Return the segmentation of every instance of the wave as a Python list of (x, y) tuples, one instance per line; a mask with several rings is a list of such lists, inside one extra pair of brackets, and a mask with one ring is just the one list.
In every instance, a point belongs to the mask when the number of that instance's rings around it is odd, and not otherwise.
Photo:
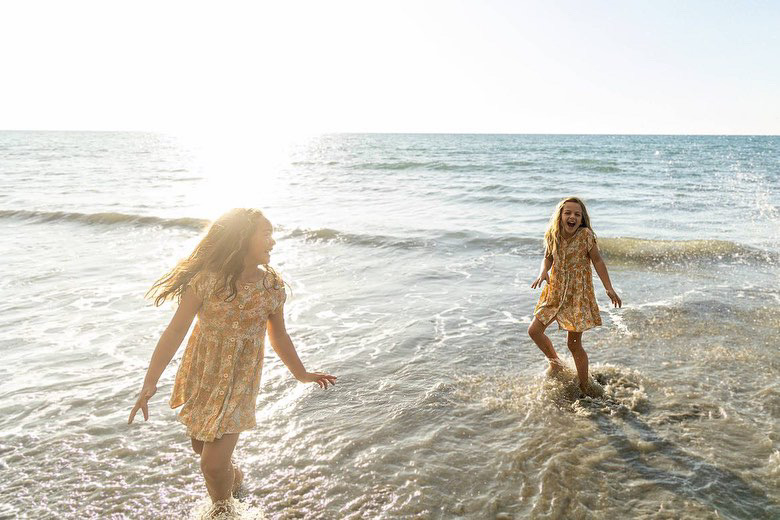
[[(390, 248), (405, 249), (405, 250), (418, 248), (422, 248), (430, 246), (432, 241), (419, 238), (403, 238), (386, 235), (360, 234), (343, 232), (329, 228), (313, 229), (307, 229), (295, 228), (295, 229), (287, 231), (286, 238), (302, 238), (309, 241), (339, 242), (357, 246)], [(279, 227), (280, 230), (284, 232), (284, 227)]]
[(186, 217), (180, 218), (166, 218), (151, 216), (145, 216), (110, 212), (86, 214), (85, 213), (57, 211), (53, 212), (18, 210), (0, 210), (0, 218), (20, 219), (38, 222), (77, 222), (96, 225), (134, 225), (147, 226), (178, 227), (200, 231), (211, 222), (206, 219), (190, 218)]
[(655, 240), (632, 238), (598, 238), (599, 249), (610, 259), (615, 259), (633, 262), (659, 264), (657, 263), (697, 260), (737, 260), (742, 259), (753, 260), (757, 259), (768, 260), (774, 255), (768, 252), (724, 240), (686, 240), (682, 241), (668, 240)]
[[(285, 238), (301, 238), (308, 241), (341, 242), (348, 245), (406, 250), (456, 246), (462, 250), (491, 250), (497, 252), (524, 255), (541, 255), (543, 250), (541, 237), (531, 237), (515, 235), (492, 235), (471, 230), (420, 230), (407, 237), (378, 234), (345, 232), (329, 228), (311, 229), (298, 228), (288, 229), (283, 226), (276, 226)], [(609, 261), (654, 266), (691, 261), (762, 261), (775, 264), (780, 257), (777, 253), (755, 248), (724, 240), (655, 240), (624, 237), (599, 237), (598, 242), (600, 250)], [(0, 219), (18, 219), (42, 223), (53, 222), (77, 222), (89, 225), (108, 225), (176, 227), (198, 231), (205, 229), (211, 222), (207, 219), (185, 217), (179, 218), (168, 218), (109, 212), (91, 214), (59, 211), (0, 210)]]
[(353, 164), (349, 168), (359, 170), (422, 170), (466, 172), (482, 172), (495, 169), (502, 170), (509, 168), (522, 168), (539, 165), (533, 161), (514, 160), (501, 161), (496, 163), (470, 162), (463, 162), (457, 163), (433, 160), (435, 161), (408, 161), (386, 162), (369, 162)]
[(526, 207), (531, 206), (539, 206), (548, 207), (553, 206), (558, 202), (553, 200), (548, 200), (541, 198), (531, 198), (506, 194), (486, 194), (478, 195), (466, 193), (458, 196), (457, 199), (466, 200), (475, 203), (492, 205), (497, 204), (503, 204), (522, 205)]
[(603, 173), (614, 173), (623, 171), (615, 161), (607, 161), (596, 159), (578, 159), (573, 161), (572, 162), (581, 170)]
[(360, 170), (389, 170), (393, 171), (402, 170), (424, 170), (447, 171), (479, 171), (481, 165), (467, 164), (454, 164), (441, 161), (418, 162), (412, 161), (400, 161), (396, 162), (372, 162), (355, 164), (350, 166), (351, 169)]
[(286, 237), (315, 241), (332, 241), (358, 246), (388, 248), (394, 248), (406, 250), (429, 248), (435, 248), (441, 245), (456, 245), (460, 248), (471, 249), (495, 249), (501, 251), (511, 251), (519, 248), (531, 252), (537, 250), (541, 253), (541, 240), (510, 235), (500, 236), (493, 236), (467, 230), (455, 231), (431, 230), (419, 231), (425, 235), (407, 238), (386, 235), (347, 233), (328, 228), (316, 229), (303, 229), (297, 228), (287, 232)]
[[(441, 246), (456, 246), (460, 249), (471, 250), (492, 250), (496, 252), (524, 255), (541, 255), (543, 250), (542, 239), (515, 235), (491, 235), (469, 230), (450, 231), (442, 230), (420, 230), (418, 236), (409, 238), (385, 235), (348, 233), (328, 228), (318, 229), (296, 229), (288, 231), (287, 237), (316, 241), (334, 241), (357, 246), (399, 248), (397, 249), (435, 248)], [(599, 237), (598, 242), (600, 250), (609, 261), (654, 266), (691, 261), (777, 261), (777, 254), (724, 240), (692, 240), (684, 241), (629, 238), (607, 238)]]

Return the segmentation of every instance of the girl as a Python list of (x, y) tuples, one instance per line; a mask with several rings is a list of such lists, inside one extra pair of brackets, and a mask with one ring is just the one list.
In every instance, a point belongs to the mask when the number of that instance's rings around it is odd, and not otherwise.
[[(549, 338), (544, 332), (553, 319), (557, 321), (560, 328), (568, 331), (568, 346), (576, 365), (580, 390), (586, 395), (596, 396), (599, 392), (588, 384), (588, 357), (582, 347), (581, 340), (582, 332), (602, 323), (593, 288), (590, 265), (591, 261), (606, 290), (607, 294), (615, 307), (622, 307), (622, 301), (611, 285), (606, 266), (599, 253), (596, 241), (584, 203), (576, 197), (569, 197), (559, 202), (550, 220), (545, 235), (545, 254), (538, 277), (531, 284), (532, 289), (542, 285), (542, 281), (547, 281), (534, 310), (534, 318), (528, 329), (528, 334), (549, 360), (551, 374), (557, 373), (563, 366)], [(552, 270), (548, 278), (548, 272), (552, 266)]]
[(314, 382), (323, 388), (335, 383), (336, 377), (323, 373), (306, 371), (285, 328), (283, 308), (286, 297), (283, 281), (268, 264), (274, 243), (271, 224), (258, 209), (234, 209), (216, 220), (190, 256), (155, 283), (149, 293), (158, 307), (168, 299), (178, 298), (179, 307), (155, 348), (140, 394), (127, 422), (131, 424), (139, 408), (148, 421), (148, 401), (155, 394), (158, 380), (179, 347), (197, 313), (198, 318), (177, 372), (170, 404), (172, 408), (183, 406), (177, 418), (186, 426), (194, 452), (200, 456), (200, 464), (208, 492), (214, 504), (211, 511), (214, 516), (230, 510), (231, 495), (237, 495), (244, 475), (230, 459), (240, 433), (256, 426), (255, 409), (264, 355), (264, 340), (267, 327), (271, 345), (292, 374), (301, 382)]

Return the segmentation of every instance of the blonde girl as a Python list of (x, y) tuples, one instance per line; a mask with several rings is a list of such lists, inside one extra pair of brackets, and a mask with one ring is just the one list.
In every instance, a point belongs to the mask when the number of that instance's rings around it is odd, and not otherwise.
[(568, 331), (567, 344), (576, 365), (580, 390), (587, 395), (595, 395), (599, 392), (588, 384), (588, 357), (582, 346), (581, 338), (583, 331), (602, 324), (593, 288), (591, 269), (591, 262), (615, 307), (622, 307), (622, 302), (612, 286), (605, 264), (599, 252), (596, 240), (585, 205), (581, 200), (575, 197), (567, 197), (558, 204), (549, 222), (545, 235), (545, 255), (541, 265), (539, 276), (531, 284), (532, 288), (541, 287), (543, 282), (547, 282), (534, 309), (534, 317), (528, 329), (528, 334), (549, 360), (551, 374), (560, 371), (562, 365), (549, 337), (545, 333), (545, 329), (553, 320), (557, 321), (560, 328)]
[(176, 376), (170, 404), (173, 409), (182, 406), (177, 418), (186, 426), (193, 450), (200, 456), (200, 465), (208, 492), (214, 504), (212, 511), (215, 515), (229, 510), (231, 497), (238, 492), (244, 475), (230, 460), (240, 433), (256, 426), (255, 409), (264, 355), (264, 339), (267, 331), (272, 347), (296, 379), (326, 388), (337, 380), (333, 375), (306, 371), (286, 330), (284, 318), (285, 284), (268, 264), (274, 243), (272, 224), (258, 209), (234, 209), (216, 220), (192, 253), (153, 285), (148, 294), (158, 306), (170, 299), (177, 299), (179, 304), (174, 316), (157, 343), (138, 398), (130, 413), (128, 423), (132, 423), (138, 409), (148, 421), (148, 401), (156, 392), (159, 378), (179, 347), (196, 315), (198, 319), (188, 342)]

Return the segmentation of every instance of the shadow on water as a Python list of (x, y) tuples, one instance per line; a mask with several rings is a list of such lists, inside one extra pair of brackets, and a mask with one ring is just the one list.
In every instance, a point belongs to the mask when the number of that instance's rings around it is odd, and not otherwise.
[[(633, 411), (613, 398), (606, 396), (602, 399), (580, 400), (579, 405), (588, 410), (590, 419), (594, 422), (629, 468), (650, 484), (657, 486), (683, 497), (711, 507), (724, 518), (747, 519), (780, 518), (780, 507), (763, 491), (749, 484), (735, 472), (721, 468), (687, 451), (663, 437)], [(680, 468), (678, 472), (653, 466), (649, 458), (664, 457)], [(700, 416), (698, 408), (694, 406), (691, 413), (670, 415), (665, 422), (676, 422)], [(647, 449), (640, 448), (629, 436), (626, 425), (636, 431)]]

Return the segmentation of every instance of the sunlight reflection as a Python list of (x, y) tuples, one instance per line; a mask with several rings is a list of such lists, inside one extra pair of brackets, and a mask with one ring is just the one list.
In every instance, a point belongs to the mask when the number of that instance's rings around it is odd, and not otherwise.
[(288, 171), (292, 146), (308, 137), (303, 135), (277, 134), (260, 130), (235, 130), (227, 131), (179, 131), (176, 136), (182, 146), (192, 153), (195, 164), (204, 180), (200, 190), (192, 195), (192, 205), (202, 218), (214, 219), (232, 207), (248, 207), (269, 208), (274, 206), (275, 201), (286, 198), (289, 190)]

